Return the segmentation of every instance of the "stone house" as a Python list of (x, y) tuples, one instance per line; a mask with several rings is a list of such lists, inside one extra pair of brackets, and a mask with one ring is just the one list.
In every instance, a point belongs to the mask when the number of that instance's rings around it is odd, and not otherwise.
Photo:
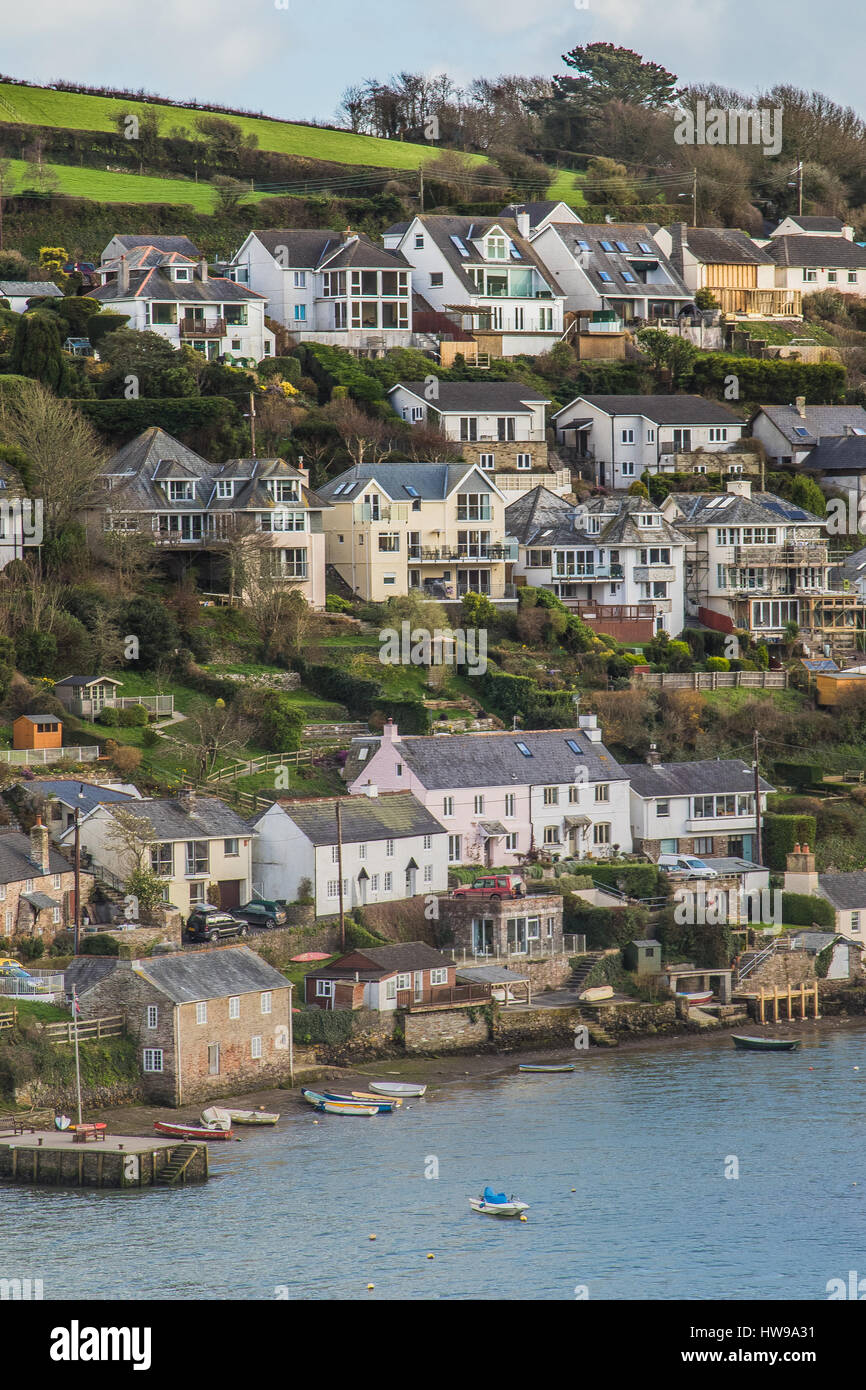
[(447, 940), (455, 953), (483, 957), (532, 956), (557, 954), (563, 951), (563, 900), (561, 894), (531, 894), (519, 899), (492, 899), (466, 896), (441, 898), (439, 904), (438, 930), (441, 941)]
[[(71, 926), (74, 919), (74, 874), (72, 864), (51, 845), (48, 829), (38, 820), (29, 833), (12, 832), (0, 834), (0, 934), (13, 938), (22, 936), (52, 939), (56, 933)], [(81, 900), (85, 903), (93, 887), (90, 874), (81, 874)]]
[(127, 1031), (137, 1044), (143, 1089), (151, 1101), (176, 1106), (283, 1083), (290, 1075), (291, 984), (283, 976), (245, 946), (228, 946), (134, 960), (78, 958), (67, 971), (66, 988), (76, 987), (83, 1018), (123, 1014)]

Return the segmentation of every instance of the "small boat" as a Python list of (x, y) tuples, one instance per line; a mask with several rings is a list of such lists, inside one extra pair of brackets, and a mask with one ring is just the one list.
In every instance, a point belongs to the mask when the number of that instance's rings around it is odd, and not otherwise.
[(359, 1097), (352, 1094), (347, 1095), (338, 1093), (325, 1092), (321, 1094), (325, 1100), (333, 1102), (342, 1102), (354, 1105), (373, 1105), (379, 1113), (391, 1113), (401, 1102), (388, 1098), (371, 1095), (367, 1097)]
[(203, 1111), (201, 1115), (201, 1121), (204, 1126), (211, 1129), (222, 1129), (227, 1130), (231, 1129), (232, 1120), (229, 1112), (221, 1107), (214, 1106)]
[(370, 1082), (370, 1090), (376, 1093), (402, 1098), (409, 1097), (419, 1097), (424, 1095), (427, 1089), (426, 1085), (421, 1085), (410, 1083), (392, 1082)]
[[(374, 1093), (361, 1091), (351, 1091), (351, 1098), (363, 1101), (368, 1101), (373, 1102), (379, 1099)], [(393, 1109), (401, 1107), (403, 1102), (400, 1098), (392, 1097), (389, 1102)]]
[(512, 1196), (509, 1200), (504, 1193), (497, 1193), (488, 1186), (484, 1190), (480, 1197), (468, 1199), (470, 1206), (473, 1211), (498, 1217), (520, 1217), (528, 1208), (529, 1204), (517, 1200)]
[(554, 1073), (573, 1072), (576, 1068), (575, 1064), (548, 1065), (522, 1064), (518, 1067), (521, 1072), (548, 1073)]
[(742, 1035), (731, 1035), (735, 1048), (742, 1050), (767, 1051), (783, 1051), (790, 1052), (799, 1049), (801, 1045), (801, 1039), (768, 1038)]
[(693, 1005), (697, 1006), (711, 1002), (713, 995), (713, 990), (705, 990), (707, 991), (685, 992), (677, 993), (674, 998), (686, 1000), (691, 1007)]
[(229, 1125), (233, 1124), (255, 1126), (262, 1126), (275, 1125), (280, 1117), (279, 1113), (269, 1112), (262, 1110), (241, 1110), (213, 1107), (210, 1109), (202, 1112), (202, 1121), (206, 1124), (210, 1122), (215, 1115), (227, 1118)]
[(378, 1114), (380, 1108), (376, 1105), (366, 1105), (358, 1103), (349, 1103), (324, 1099), (315, 1107), (318, 1111), (330, 1114), (347, 1115), (357, 1115), (372, 1116)]
[(588, 988), (578, 995), (579, 1000), (586, 1002), (600, 1002), (612, 998), (614, 993), (613, 987), (609, 985)]
[(226, 1140), (230, 1140), (234, 1137), (232, 1130), (202, 1125), (187, 1125), (179, 1123), (158, 1121), (154, 1123), (154, 1128), (159, 1132), (175, 1138), (183, 1139)]

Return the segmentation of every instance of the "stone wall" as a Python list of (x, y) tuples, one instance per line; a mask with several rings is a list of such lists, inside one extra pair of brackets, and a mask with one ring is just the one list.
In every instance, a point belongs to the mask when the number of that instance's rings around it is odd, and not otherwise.
[(653, 1035), (662, 1032), (683, 1031), (685, 1025), (677, 1021), (676, 1000), (655, 1004), (646, 1004), (638, 1002), (589, 1005), (584, 1002), (578, 1011), (579, 1021), (598, 1026), (606, 1033), (631, 1033)]
[(448, 1052), (471, 1051), (490, 1051), (488, 1019), (481, 1010), (465, 1009), (454, 1009), (427, 1013), (407, 1014), (404, 1019), (404, 1044), (406, 1053), (437, 1055)]
[(778, 951), (746, 977), (740, 990), (734, 991), (740, 993), (745, 992), (749, 994), (759, 992), (761, 988), (772, 991), (774, 985), (786, 990), (789, 984), (798, 986), (802, 983), (812, 983), (816, 979), (815, 956), (803, 950)]
[(572, 1006), (564, 1008), (523, 1009), (497, 1012), (492, 1029), (492, 1039), (497, 1051), (507, 1052), (521, 1049), (526, 1046), (537, 1047), (541, 1046), (558, 1047), (573, 1045), (575, 1028), (582, 1020), (580, 1007)]
[[(74, 1145), (31, 1150), (0, 1145), (0, 1180), (42, 1186), (113, 1188), (135, 1188), (152, 1186), (161, 1169), (165, 1167), (177, 1146), (169, 1144), (162, 1148), (138, 1154), (125, 1152), (108, 1140), (104, 1144)], [(185, 1181), (204, 1181), (208, 1175), (207, 1146), (203, 1144), (196, 1147), (196, 1153), (185, 1171)], [(136, 1140), (122, 1141), (132, 1147)]]
[[(436, 928), (436, 937), (445, 950), (450, 943), (457, 952), (473, 950), (472, 920), (479, 917), (493, 922), (493, 950), (505, 960), (508, 948), (508, 922), (517, 917), (539, 917), (541, 937), (533, 943), (537, 949), (549, 952), (562, 952), (562, 924), (563, 900), (560, 894), (528, 894), (524, 898), (496, 900), (466, 896), (441, 896), (438, 900), (438, 922)], [(517, 956), (508, 959), (512, 965), (521, 967), (526, 957)], [(547, 935), (548, 919), (552, 919), (552, 935)]]

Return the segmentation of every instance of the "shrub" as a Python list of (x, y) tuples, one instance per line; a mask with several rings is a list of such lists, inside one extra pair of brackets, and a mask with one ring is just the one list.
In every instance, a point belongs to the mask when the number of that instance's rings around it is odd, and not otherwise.
[(41, 938), (35, 937), (25, 937), (16, 942), (16, 946), (17, 954), (23, 959), (27, 961), (34, 961), (39, 959), (43, 956), (45, 949), (45, 945)]
[(116, 727), (120, 725), (120, 710), (113, 706), (106, 706), (97, 714), (95, 722), (108, 727)]
[(794, 848), (795, 843), (815, 845), (816, 840), (816, 818), (810, 815), (785, 815), (767, 811), (762, 818), (762, 851), (763, 863), (772, 870), (783, 872), (786, 867), (786, 857)]
[(650, 897), (659, 895), (659, 885), (660, 877), (658, 867), (653, 864), (631, 864), (617, 865), (592, 863), (591, 876), (596, 882), (615, 887), (633, 897)]
[(142, 730), (141, 740), (143, 748), (151, 749), (157, 746), (160, 741), (160, 737), (156, 730), (152, 727), (148, 726)]
[(139, 704), (134, 705), (122, 708), (119, 712), (119, 724), (124, 727), (145, 727), (148, 723), (148, 712), (146, 706)]
[(583, 900), (567, 894), (564, 899), (564, 932), (585, 935), (587, 949), (604, 949), (616, 946), (621, 947), (633, 939), (645, 937), (648, 915), (645, 909), (630, 907), (615, 908), (599, 907), (589, 907)]
[(119, 942), (113, 937), (106, 933), (97, 933), (93, 935), (83, 935), (80, 941), (80, 954), (95, 956), (119, 956)]
[(834, 907), (828, 900), (815, 896), (790, 892), (782, 892), (782, 919), (786, 924), (795, 925), (810, 926), (815, 923), (835, 930), (836, 919)]
[(128, 776), (134, 773), (140, 765), (142, 758), (142, 753), (138, 748), (121, 745), (111, 755), (114, 766), (122, 775)]
[(304, 724), (304, 716), (302, 710), (293, 704), (289, 695), (279, 692), (269, 692), (262, 702), (260, 717), (260, 726), (261, 736), (265, 747), (271, 752), (285, 752), (298, 750), (301, 746)]
[(719, 656), (709, 656), (706, 661), (707, 671), (726, 671), (730, 670), (730, 659)]

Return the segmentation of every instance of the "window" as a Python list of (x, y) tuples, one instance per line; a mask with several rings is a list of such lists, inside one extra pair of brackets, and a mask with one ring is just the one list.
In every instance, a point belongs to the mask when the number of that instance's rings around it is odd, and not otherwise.
[(201, 1025), (207, 1022), (207, 1002), (198, 1002), (195, 1007), (196, 1019), (196, 1024)]
[(218, 1043), (213, 1043), (208, 1046), (208, 1071), (209, 1075), (219, 1075), (220, 1071), (220, 1047)]
[(694, 840), (694, 853), (697, 855), (710, 855), (713, 853), (714, 841), (712, 837), (699, 837)]
[(239, 840), (236, 838), (229, 838), (224, 840), (224, 855), (230, 857), (235, 857), (239, 855)]
[(266, 1015), (272, 1013), (272, 992), (266, 991), (262, 992), (260, 1000), (261, 1004), (261, 1014)]
[(541, 933), (541, 919), (538, 917), (532, 917), (527, 919), (527, 939), (534, 940), (540, 939)]
[(593, 828), (593, 841), (596, 846), (605, 846), (611, 844), (611, 827), (610, 823), (596, 823)]
[(854, 271), (849, 271), (847, 274), (847, 282), (856, 284), (858, 280), (858, 275), (856, 270)]
[(598, 273), (601, 281), (605, 283), (613, 283), (612, 277), (607, 271), (600, 270)]
[(358, 857), (360, 861), (366, 860), (367, 856), (367, 847), (366, 843), (361, 843), (358, 847)]
[(597, 784), (594, 789), (594, 800), (598, 803), (606, 803), (610, 801), (610, 788), (608, 784)]
[(515, 745), (523, 756), (529, 758), (533, 756), (525, 742), (519, 741)]
[(623, 428), (621, 431), (621, 444), (634, 444), (635, 433), (633, 428)]
[(752, 606), (752, 626), (757, 628), (776, 629), (782, 629), (787, 622), (799, 622), (799, 605), (797, 600), (774, 600), (754, 602)]
[(666, 799), (662, 799), (657, 802), (656, 807), (656, 816), (662, 818), (668, 818), (670, 815), (670, 801)]
[(385, 849), (386, 857), (394, 857), (394, 847), (395, 843), (393, 839), (387, 839)]
[(61, 887), (61, 874), (54, 874), (52, 880), (53, 888), (59, 890)]
[(838, 276), (836, 270), (828, 270), (827, 279), (829, 284), (833, 284), (837, 283)]
[(448, 861), (451, 863), (459, 863), (461, 860), (461, 835), (449, 835), (448, 840)]
[(727, 440), (727, 429), (714, 427), (709, 429), (708, 436), (710, 442), (723, 442)]
[(559, 788), (556, 786), (546, 786), (543, 790), (543, 804), (546, 806), (554, 806), (559, 804)]
[(474, 814), (484, 814), (484, 797), (482, 793), (474, 796)]
[(516, 797), (514, 793), (508, 793), (505, 797), (505, 809), (504, 813), (506, 818), (513, 818), (516, 813)]
[(144, 1049), (143, 1056), (143, 1071), (146, 1073), (163, 1073), (163, 1049)]
[(228, 1004), (228, 1015), (230, 1020), (237, 1020), (240, 1016), (240, 996), (229, 997)]
[(560, 844), (559, 828), (555, 825), (549, 825), (544, 828), (544, 844)]
[(432, 847), (432, 835), (425, 835), (423, 838), (423, 849), (428, 852)]
[(373, 874), (370, 883), (372, 893), (378, 893), (380, 880), (378, 874)]
[(158, 1024), (158, 1006), (154, 1005), (148, 1005), (146, 1013), (146, 1025), (148, 1029), (155, 1029)]
[(850, 927), (852, 932), (860, 932), (860, 911), (851, 911)]
[(444, 276), (443, 272), (432, 272), (430, 276), (430, 286), (436, 288), (444, 286)]
[(5, 929), (7, 932), (11, 930), (13, 923), (13, 914), (10, 910), (5, 913)]
[(380, 552), (395, 553), (399, 552), (400, 548), (400, 538), (399, 533), (380, 533), (378, 537), (378, 548)]
[(631, 477), (635, 476), (635, 465), (634, 461), (626, 461), (621, 466), (621, 472), (623, 477)]
[(209, 869), (208, 841), (186, 842), (186, 867), (185, 871), (187, 876), (203, 874), (207, 873)]
[(644, 548), (640, 550), (640, 565), (670, 565), (671, 552), (669, 548), (655, 547), (650, 548)]
[(6, 884), (0, 884), (0, 901), (5, 901), (7, 893), (7, 888)]
[(251, 1039), (251, 1057), (254, 1059), (261, 1059), (262, 1055), (262, 1036), (253, 1036)]
[(306, 288), (306, 271), (296, 271), (293, 274), (293, 283), (296, 288)]
[(460, 417), (460, 437), (461, 441), (470, 442), (477, 440), (477, 416)]
[(487, 240), (486, 258), (489, 260), (505, 260), (507, 257), (507, 243), (504, 236), (490, 236)]
[(234, 480), (217, 480), (217, 497), (224, 499), (233, 497), (234, 493)]
[(580, 793), (581, 789), (580, 784), (569, 786), (569, 804), (576, 804), (580, 802)]
[(447, 968), (430, 969), (430, 982), (431, 986), (443, 985), (447, 985), (448, 981), (448, 972)]
[(293, 317), (295, 322), (306, 322), (306, 304), (295, 304), (293, 307)]
[(169, 501), (193, 501), (193, 485), (191, 481), (182, 480), (184, 481), (170, 480), (168, 490)]
[(453, 797), (448, 796), (443, 799), (443, 817), (452, 817), (454, 813), (454, 806)]
[(530, 470), (532, 466), (532, 455), (528, 453), (517, 453), (517, 466), (518, 470)]
[(505, 849), (508, 851), (517, 851), (518, 845), (518, 836), (516, 832), (510, 832), (505, 837)]
[(326, 891), (328, 899), (337, 899), (339, 896), (339, 880), (327, 880), (327, 889)]
[(423, 235), (417, 232), (414, 239), (414, 246), (416, 250), (423, 250), (425, 244)]
[(60, 908), (56, 907), (52, 909), (52, 923), (55, 925), (59, 924), (61, 919), (61, 912)]
[(33, 890), (34, 882), (32, 878), (30, 878), (25, 880), (25, 884), (24, 891), (27, 893), (31, 893)]
[(497, 438), (501, 441), (514, 441), (516, 436), (516, 423), (514, 417), (497, 417)]
[(383, 891), (387, 893), (391, 892), (393, 887), (393, 874), (390, 872), (384, 874)]
[(803, 272), (803, 280), (806, 282), (815, 282), (817, 279), (817, 275), (816, 270), (804, 267)]
[(424, 882), (428, 884), (432, 883), (433, 876), (432, 865), (424, 865), (423, 876)]
[(491, 453), (481, 453), (479, 456), (479, 466), (485, 470), (493, 470), (495, 466), (495, 454)]
[(637, 514), (636, 521), (639, 528), (658, 528), (661, 524), (661, 514)]
[(316, 997), (323, 998), (329, 998), (333, 997), (334, 987), (334, 982), (329, 980), (324, 980), (320, 979), (316, 981)]

